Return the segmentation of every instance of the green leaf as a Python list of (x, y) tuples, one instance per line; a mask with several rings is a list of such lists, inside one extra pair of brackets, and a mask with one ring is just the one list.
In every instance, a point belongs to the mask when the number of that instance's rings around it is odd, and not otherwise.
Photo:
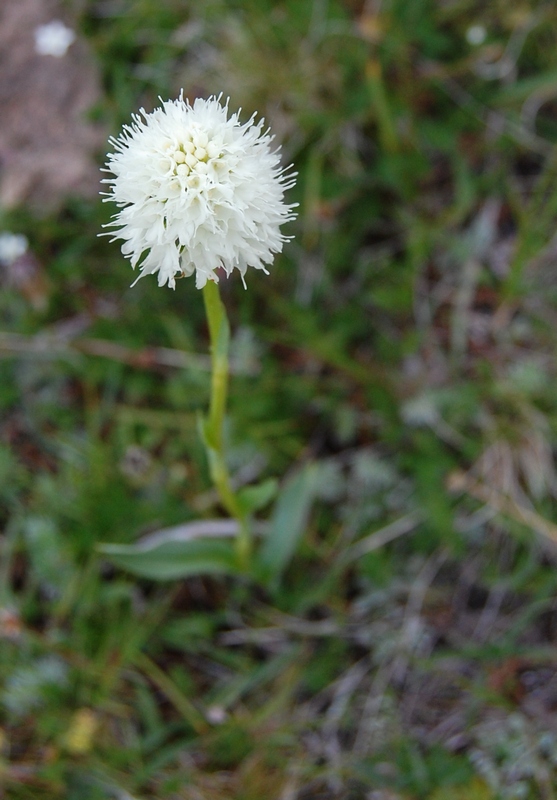
[(128, 545), (104, 544), (97, 548), (111, 563), (136, 575), (156, 580), (169, 580), (204, 574), (238, 574), (235, 552), (232, 542), (225, 540), (208, 538), (182, 541), (172, 540), (160, 541), (148, 547), (142, 544)]
[(557, 71), (553, 70), (548, 71), (531, 77), (514, 82), (506, 86), (494, 96), (494, 104), (499, 106), (519, 102), (523, 102), (534, 94), (539, 95), (541, 99), (547, 99), (553, 97), (557, 80)]
[(276, 496), (278, 489), (278, 481), (274, 478), (270, 478), (257, 485), (246, 487), (237, 492), (237, 497), (242, 509), (247, 516), (263, 508)]
[(290, 560), (304, 531), (314, 497), (318, 472), (317, 464), (309, 464), (287, 481), (276, 502), (269, 530), (258, 553), (258, 565), (261, 578), (268, 583), (275, 584)]
[(209, 417), (199, 413), (197, 419), (198, 432), (201, 440), (206, 449), (207, 452), (214, 450), (214, 434)]

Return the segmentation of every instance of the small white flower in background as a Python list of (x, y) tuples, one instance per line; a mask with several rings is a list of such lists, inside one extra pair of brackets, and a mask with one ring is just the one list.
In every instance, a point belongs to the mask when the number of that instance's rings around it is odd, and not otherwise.
[(28, 240), (24, 235), (5, 232), (0, 234), (0, 264), (7, 266), (11, 265), (19, 258), (27, 252), (28, 248)]
[(401, 405), (401, 415), (404, 422), (408, 425), (414, 427), (433, 426), (439, 422), (440, 416), (434, 397), (429, 394), (425, 393), (409, 399)]
[(76, 40), (76, 35), (74, 31), (59, 20), (54, 20), (46, 24), (38, 26), (34, 32), (36, 52), (41, 55), (48, 55), (60, 58), (64, 56), (70, 46)]
[(209, 722), (214, 725), (218, 725), (223, 724), (226, 720), (228, 716), (226, 710), (222, 706), (214, 705), (207, 708), (206, 712), (206, 716)]
[(468, 43), (473, 46), (478, 46), (484, 43), (487, 37), (487, 31), (483, 25), (476, 24), (469, 27), (466, 33), (466, 38)]
[(215, 270), (222, 266), (228, 276), (237, 268), (243, 280), (248, 267), (266, 270), (287, 239), (279, 230), (282, 224), (294, 218), (293, 206), (284, 203), (284, 192), (294, 185), (294, 176), (281, 168), (279, 153), (271, 150), (272, 138), (254, 118), (242, 125), (236, 112), (228, 118), (228, 104), (221, 105), (220, 98), (198, 99), (191, 105), (181, 96), (149, 114), (142, 110), (118, 137), (110, 140), (115, 152), (108, 155), (107, 170), (116, 176), (103, 181), (111, 185), (106, 200), (115, 202), (121, 209), (109, 225), (118, 228), (113, 240), (123, 238), (122, 252), (140, 272), (139, 278), (158, 272), (158, 284), (175, 288), (175, 277), (196, 274), (196, 286), (201, 289), (209, 279), (219, 282)]

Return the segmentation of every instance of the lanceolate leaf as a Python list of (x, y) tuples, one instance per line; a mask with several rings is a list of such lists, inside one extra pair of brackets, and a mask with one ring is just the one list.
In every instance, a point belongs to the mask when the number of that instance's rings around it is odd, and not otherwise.
[(280, 493), (276, 503), (270, 527), (258, 555), (260, 573), (262, 578), (269, 583), (276, 583), (278, 579), (293, 555), (304, 532), (315, 493), (316, 481), (318, 470), (316, 464), (309, 464), (288, 480)]
[(156, 580), (169, 580), (204, 574), (238, 574), (233, 542), (216, 539), (197, 539), (189, 541), (164, 541), (153, 546), (104, 544), (99, 546), (99, 550), (111, 563), (136, 575)]
[(238, 500), (244, 512), (249, 515), (265, 507), (276, 496), (278, 489), (278, 484), (275, 478), (270, 478), (257, 485), (246, 487), (237, 492)]

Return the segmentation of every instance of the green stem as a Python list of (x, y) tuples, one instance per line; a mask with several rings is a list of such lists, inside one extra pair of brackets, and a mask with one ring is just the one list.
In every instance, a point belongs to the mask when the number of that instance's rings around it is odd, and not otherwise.
[(381, 63), (377, 58), (371, 57), (366, 66), (366, 73), (368, 89), (374, 106), (377, 122), (379, 139), (383, 148), (389, 153), (395, 153), (400, 150), (397, 132), (392, 115), (384, 80)]
[(207, 732), (209, 727), (206, 721), (197, 709), (192, 703), (166, 674), (163, 670), (158, 667), (153, 661), (140, 652), (136, 657), (136, 663), (138, 667), (166, 696), (197, 734), (201, 735)]
[(205, 437), (208, 450), (211, 476), (223, 505), (230, 515), (238, 521), (239, 531), (236, 541), (238, 559), (242, 568), (248, 570), (251, 554), (252, 544), (248, 521), (233, 490), (225, 458), (223, 430), (227, 402), (229, 369), (228, 352), (230, 333), (226, 311), (220, 297), (218, 286), (214, 281), (208, 280), (203, 289), (203, 294), (210, 336), (212, 369), (209, 416), (205, 426)]

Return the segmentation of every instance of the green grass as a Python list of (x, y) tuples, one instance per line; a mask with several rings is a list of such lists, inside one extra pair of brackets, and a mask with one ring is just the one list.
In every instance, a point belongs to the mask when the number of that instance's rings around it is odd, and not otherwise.
[[(555, 553), (556, 476), (553, 457), (557, 433), (555, 264), (557, 11), (552, 5), (388, 0), (377, 6), (357, 2), (213, 0), (206, 3), (84, 1), (72, 9), (100, 64), (105, 99), (95, 113), (114, 133), (140, 105), (153, 108), (158, 96), (226, 94), (232, 107), (264, 114), (300, 175), (290, 199), (301, 203), (292, 241), (267, 276), (223, 284), (237, 372), (232, 379), (228, 432), (231, 471), (247, 484), (275, 477), (288, 508), (297, 476), (312, 469), (312, 485), (298, 510), (302, 534), (293, 553), (270, 552), (266, 564), (285, 558), (280, 576), (266, 584), (241, 578), (197, 577), (158, 583), (134, 577), (99, 556), (99, 543), (128, 544), (164, 527), (223, 516), (210, 482), (197, 420), (208, 404), (209, 376), (203, 357), (180, 369), (157, 364), (148, 348), (167, 347), (206, 357), (208, 344), (200, 293), (186, 280), (173, 293), (145, 278), (132, 291), (129, 264), (98, 232), (110, 214), (105, 205), (69, 199), (61, 213), (1, 212), (0, 228), (26, 234), (48, 277), (48, 307), (39, 311), (12, 286), (0, 295), (0, 331), (40, 338), (88, 315), (83, 331), (65, 352), (3, 354), (0, 360), (0, 786), (10, 800), (412, 800), (549, 800), (557, 796)], [(472, 46), (465, 36), (472, 25), (485, 26), (486, 42)], [(257, 513), (262, 523), (273, 517), (270, 504)]]

